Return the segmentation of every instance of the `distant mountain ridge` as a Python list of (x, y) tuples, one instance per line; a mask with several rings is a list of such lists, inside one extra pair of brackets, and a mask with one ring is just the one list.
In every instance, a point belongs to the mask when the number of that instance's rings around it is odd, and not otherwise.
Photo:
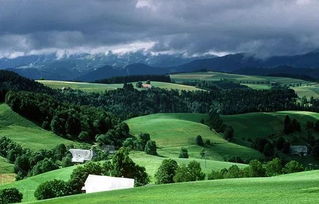
[[(205, 69), (208, 70), (228, 72), (240, 72), (243, 74), (251, 74), (252, 71), (256, 75), (264, 74), (268, 68), (269, 74), (287, 73), (296, 74), (300, 69), (309, 72), (308, 76), (313, 75), (318, 79), (319, 75), (316, 70), (319, 68), (319, 51), (316, 51), (300, 55), (288, 56), (276, 56), (263, 59), (257, 58), (253, 56), (241, 53), (237, 54), (232, 54), (220, 57), (212, 56), (205, 58), (190, 58), (186, 59), (180, 56), (172, 56), (164, 55), (148, 57), (140, 53), (135, 55), (130, 55), (119, 57), (114, 54), (104, 55), (90, 55), (86, 54), (67, 57), (60, 59), (55, 59), (52, 55), (46, 56), (38, 56), (21, 57), (14, 59), (0, 59), (0, 68), (5, 68), (18, 73), (23, 76), (34, 79), (45, 78), (43, 79), (64, 80), (93, 81), (117, 76), (140, 75), (165, 74), (176, 72), (191, 72)], [(166, 58), (171, 64), (164, 62)], [(281, 67), (278, 71), (276, 69)]]

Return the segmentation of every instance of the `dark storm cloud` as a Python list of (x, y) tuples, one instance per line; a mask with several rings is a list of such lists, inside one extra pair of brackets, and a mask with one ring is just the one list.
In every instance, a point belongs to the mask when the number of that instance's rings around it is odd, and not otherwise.
[(262, 56), (281, 54), (294, 54), (309, 51), (319, 47), (319, 2), (314, 0), (188, 0), (70, 0), (0, 0), (0, 56), (36, 52), (40, 53), (46, 51), (67, 50), (71, 52), (96, 51), (103, 51), (115, 49), (122, 51), (128, 51), (143, 48), (156, 52), (169, 51), (187, 52), (189, 54), (200, 54), (210, 52), (248, 52)]

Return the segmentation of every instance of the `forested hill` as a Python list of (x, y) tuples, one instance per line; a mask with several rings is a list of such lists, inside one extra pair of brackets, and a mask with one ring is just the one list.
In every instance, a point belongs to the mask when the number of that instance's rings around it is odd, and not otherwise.
[(0, 70), (0, 89), (5, 90), (22, 90), (26, 91), (43, 92), (52, 92), (52, 90), (48, 87), (47, 87), (42, 84), (35, 81), (21, 76), (14, 72), (4, 70)]

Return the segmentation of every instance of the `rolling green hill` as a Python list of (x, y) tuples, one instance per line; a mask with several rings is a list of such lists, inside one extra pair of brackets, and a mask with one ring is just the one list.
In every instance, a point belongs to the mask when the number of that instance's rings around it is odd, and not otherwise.
[[(302, 127), (302, 132), (299, 134), (305, 134), (304, 129), (307, 121), (314, 121), (319, 119), (319, 113), (310, 112), (302, 111), (279, 111), (281, 112), (259, 113), (252, 113), (233, 115), (226, 115), (222, 117), (225, 123), (230, 125), (234, 128), (235, 132), (235, 138), (241, 140), (245, 140), (257, 138), (266, 138), (270, 135), (274, 133), (278, 133), (282, 132), (283, 128), (283, 122), (286, 115), (288, 115), (292, 118), (296, 119), (300, 122)], [(296, 143), (299, 144), (298, 138), (300, 137), (296, 137)]]
[[(34, 196), (34, 192), (38, 186), (40, 184), (46, 181), (57, 179), (61, 179), (67, 181), (69, 178), (73, 170), (76, 166), (69, 167), (60, 169), (48, 172), (34, 176), (26, 178), (22, 180), (11, 183), (10, 184), (0, 185), (0, 189), (12, 187), (18, 188), (24, 195), (23, 201), (33, 201), (35, 200)], [(144, 166), (151, 179), (151, 183), (155, 183), (154, 176), (157, 170), (161, 163), (165, 158), (156, 156), (148, 155), (142, 152), (131, 152), (130, 156), (138, 165)], [(206, 161), (202, 159), (195, 159), (196, 161), (200, 162), (201, 166), (203, 170), (206, 174), (210, 173), (213, 169), (215, 170), (219, 170), (223, 168), (228, 168), (232, 165), (236, 164), (240, 167), (245, 167), (248, 165), (228, 162), (216, 161), (208, 160)], [(187, 164), (194, 159), (175, 159), (180, 164)]]
[(244, 159), (259, 158), (263, 156), (260, 153), (250, 148), (232, 143), (229, 142), (223, 139), (221, 135), (209, 129), (210, 128), (199, 121), (207, 116), (203, 114), (181, 113), (169, 113), (167, 114), (155, 114), (133, 118), (126, 121), (130, 128), (131, 134), (138, 136), (139, 133), (149, 133), (152, 140), (155, 140), (158, 146), (158, 153), (163, 156), (177, 158), (181, 147), (186, 147), (188, 150), (191, 158), (200, 158), (200, 152), (203, 148), (195, 144), (195, 139), (197, 135), (201, 135), (204, 140), (210, 140), (212, 144), (208, 147), (205, 148), (208, 154), (209, 159), (224, 161), (223, 160), (238, 156)]
[[(110, 90), (112, 90), (123, 87), (123, 84), (103, 84), (95, 83), (77, 82), (63, 81), (43, 80), (39, 80), (37, 81), (41, 83), (52, 88), (59, 89), (68, 87), (73, 89), (77, 89), (88, 92), (102, 92)], [(165, 82), (160, 82), (152, 81), (151, 83), (153, 87), (156, 87), (166, 89), (188, 90), (190, 91), (199, 90), (201, 90), (197, 88), (192, 86), (171, 83)], [(135, 86), (135, 81), (131, 83)]]
[(78, 195), (37, 202), (47, 204), (72, 204), (70, 203), (84, 204), (88, 203), (92, 204), (109, 203), (185, 203), (187, 200), (187, 203), (240, 203), (299, 203), (319, 203), (319, 189), (318, 185), (319, 181), (319, 171), (310, 171), (298, 173), (265, 178), (253, 178), (231, 179), (218, 180), (171, 184), (140, 187), (131, 189)]
[(38, 126), (32, 122), (24, 118), (10, 109), (10, 107), (5, 104), (0, 104), (0, 137), (5, 136), (20, 144), (24, 147), (29, 148), (33, 150), (46, 149), (50, 149), (54, 147), (59, 144), (72, 144), (75, 142), (70, 141), (58, 136), (51, 132), (43, 129)]

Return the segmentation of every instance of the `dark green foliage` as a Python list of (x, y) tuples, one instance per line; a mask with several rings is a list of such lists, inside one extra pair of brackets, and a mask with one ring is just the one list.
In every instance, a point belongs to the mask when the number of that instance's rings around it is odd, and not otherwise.
[(184, 182), (193, 181), (204, 180), (205, 176), (205, 175), (201, 170), (200, 164), (199, 163), (195, 161), (191, 161), (187, 166), (183, 165), (177, 168), (176, 173), (176, 174), (174, 177), (174, 181), (177, 182)]
[(22, 201), (23, 195), (18, 189), (14, 188), (8, 188), (0, 190), (0, 202), (1, 204), (12, 203), (18, 203)]
[(145, 184), (149, 183), (149, 178), (145, 170), (145, 168), (138, 165), (134, 163), (132, 159), (129, 157), (129, 153), (127, 149), (123, 148), (122, 148), (116, 152), (112, 159), (112, 168), (110, 172), (112, 176), (120, 177), (133, 178), (135, 179), (135, 185), (138, 186), (147, 185)]
[(139, 80), (136, 84), (136, 88), (142, 88), (142, 82), (140, 81)]
[(100, 175), (102, 174), (102, 167), (97, 163), (90, 162), (82, 166), (80, 166), (73, 170), (73, 171), (70, 177), (69, 183), (71, 190), (72, 188), (72, 193), (70, 194), (74, 194), (81, 193), (81, 188), (83, 187), (86, 180), (89, 174)]
[(29, 91), (40, 92), (52, 94), (56, 92), (48, 87), (47, 87), (42, 84), (32, 80), (26, 78), (21, 76), (14, 72), (4, 70), (0, 70), (0, 102), (2, 101), (3, 103), (4, 99), (4, 96), (5, 92), (9, 90), (20, 91), (20, 90)]
[(162, 112), (170, 113), (175, 112), (204, 113), (208, 113), (213, 103), (218, 103), (222, 104), (218, 113), (225, 114), (229, 114), (266, 111), (288, 110), (298, 108), (294, 102), (297, 97), (293, 90), (287, 89), (265, 90), (241, 89), (220, 90), (208, 91), (189, 91), (167, 90), (153, 87), (152, 89), (142, 90), (143, 91), (129, 88), (113, 90), (102, 93), (88, 93), (77, 90), (69, 90), (54, 96), (60, 100), (77, 104), (95, 106), (104, 108), (108, 111), (124, 119), (130, 118), (136, 116)]
[(145, 153), (152, 155), (157, 155), (157, 149), (156, 142), (151, 140), (147, 141), (147, 142), (145, 146), (145, 150), (144, 148)]
[[(8, 92), (6, 95), (6, 102), (14, 111), (35, 122), (51, 130), (55, 133), (63, 137), (73, 140), (79, 140), (89, 142), (95, 142), (97, 134), (108, 134), (106, 139), (99, 139), (98, 141), (104, 144), (110, 143), (114, 143), (115, 146), (121, 146), (124, 139), (128, 137), (129, 133), (128, 126), (123, 123), (119, 123), (119, 120), (104, 110), (91, 107), (74, 105), (66, 103), (62, 103), (48, 95), (38, 93), (38, 94), (27, 92)], [(108, 133), (112, 131), (114, 132)]]
[(197, 135), (195, 140), (197, 145), (202, 146), (204, 146), (204, 143), (202, 138), (199, 134), (198, 137)]
[(27, 155), (22, 155), (17, 157), (14, 163), (15, 165), (15, 171), (16, 173), (20, 173), (20, 176), (25, 176), (27, 175), (29, 170), (30, 170), (30, 163), (29, 159)]
[(265, 164), (265, 171), (266, 169), (265, 175), (268, 176), (274, 176), (279, 175), (283, 173), (282, 170), (283, 167), (282, 164), (281, 160), (278, 158), (274, 158), (274, 159), (270, 161)]
[(140, 81), (145, 81), (149, 80), (163, 82), (171, 82), (170, 76), (168, 75), (132, 75), (130, 76), (124, 76), (114, 77), (106, 79), (99, 80), (96, 82), (101, 83), (111, 84), (116, 83), (126, 83)]
[(283, 172), (286, 173), (291, 173), (300, 172), (305, 170), (304, 166), (298, 162), (293, 160), (293, 161), (288, 162), (284, 167)]
[(250, 160), (248, 172), (249, 177), (264, 177), (265, 175), (265, 169), (263, 167), (262, 163), (260, 161), (256, 160), (252, 160), (251, 162)]
[(313, 156), (317, 159), (319, 159), (319, 144), (316, 144), (312, 149), (311, 153), (312, 153)]
[(273, 147), (272, 143), (268, 142), (264, 147), (263, 152), (264, 155), (268, 157), (270, 157), (274, 155), (274, 145)]
[(296, 119), (291, 120), (289, 116), (287, 114), (284, 120), (284, 127), (283, 132), (286, 134), (288, 134), (298, 131), (300, 132), (301, 131), (301, 127), (299, 123)]
[(224, 139), (229, 140), (227, 141), (231, 141), (233, 139), (234, 135), (234, 128), (233, 130), (232, 126), (226, 126), (225, 130), (224, 131)]
[(176, 174), (176, 171), (178, 167), (178, 165), (176, 161), (171, 159), (166, 159), (162, 161), (161, 165), (157, 171), (155, 175), (156, 181), (157, 184), (174, 183), (174, 179), (173, 179)]
[(140, 150), (144, 150), (147, 142), (150, 140), (150, 135), (147, 133), (140, 133), (139, 136), (139, 142), (141, 146), (142, 149)]
[(36, 175), (53, 170), (57, 169), (60, 167), (51, 159), (45, 158), (45, 159), (40, 161), (32, 168), (32, 172), (31, 173), (33, 176)]
[(188, 151), (187, 149), (182, 147), (179, 154), (179, 158), (189, 158)]
[(213, 171), (209, 174), (208, 175), (208, 180), (223, 179), (224, 177), (222, 173), (220, 172), (222, 171), (217, 171), (211, 170)]
[(208, 119), (209, 126), (217, 132), (223, 132), (225, 128), (225, 124), (224, 126), (223, 121), (221, 118), (219, 114), (215, 108), (211, 108), (209, 112), (209, 121)]
[(62, 180), (58, 180), (54, 179), (56, 180), (48, 181), (43, 183), (38, 186), (34, 193), (34, 195), (37, 200), (41, 200), (46, 199), (59, 197), (63, 196), (70, 195), (70, 188), (67, 182), (66, 182)]

